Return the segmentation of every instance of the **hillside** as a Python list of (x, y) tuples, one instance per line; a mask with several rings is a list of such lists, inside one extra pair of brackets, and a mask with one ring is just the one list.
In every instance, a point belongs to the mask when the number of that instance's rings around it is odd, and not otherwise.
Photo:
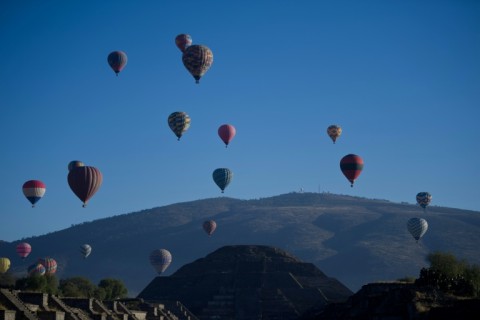
[[(21, 274), (39, 257), (50, 256), (56, 259), (59, 265), (58, 277), (85, 276), (96, 282), (102, 278), (111, 277), (122, 279), (127, 284), (131, 296), (135, 296), (157, 275), (149, 261), (149, 253), (156, 248), (166, 248), (173, 254), (173, 261), (165, 275), (170, 275), (182, 266), (202, 257), (223, 246), (252, 244), (274, 246), (288, 251), (303, 261), (313, 263), (328, 276), (335, 278), (354, 291), (369, 282), (395, 279), (406, 276), (418, 276), (420, 268), (426, 265), (425, 257), (429, 252), (438, 251), (450, 252), (471, 263), (480, 264), (480, 212), (432, 206), (425, 212), (416, 205), (330, 194), (310, 193), (290, 193), (273, 197), (253, 200), (241, 200), (222, 197), (175, 204), (88, 222), (46, 235), (24, 239), (32, 245), (32, 254), (23, 261), (15, 253), (16, 242), (0, 244), (0, 255), (9, 257), (12, 262), (11, 271)], [(413, 216), (425, 217), (429, 224), (429, 230), (418, 245), (405, 228), (407, 220)], [(214, 219), (219, 226), (212, 236), (208, 237), (202, 228), (202, 222), (207, 219)], [(86, 243), (93, 247), (92, 254), (85, 260), (79, 252), (79, 246)]]

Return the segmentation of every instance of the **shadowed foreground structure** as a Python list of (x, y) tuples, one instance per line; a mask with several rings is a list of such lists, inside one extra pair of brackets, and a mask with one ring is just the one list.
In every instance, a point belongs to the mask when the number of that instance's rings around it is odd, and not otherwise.
[(138, 297), (150, 302), (174, 300), (180, 301), (194, 314), (200, 319), (263, 319), (281, 318), (294, 320), (313, 307), (325, 306), (329, 303), (345, 301), (353, 294), (350, 290), (336, 279), (328, 277), (314, 265), (310, 263), (304, 263), (283, 250), (267, 246), (240, 245), (236, 246), (225, 246), (206, 256), (182, 267), (170, 277), (157, 277), (140, 293)]

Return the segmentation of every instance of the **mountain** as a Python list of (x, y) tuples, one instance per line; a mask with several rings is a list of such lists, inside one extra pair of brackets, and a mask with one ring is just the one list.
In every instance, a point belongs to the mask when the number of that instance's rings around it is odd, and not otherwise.
[[(284, 249), (303, 261), (312, 263), (329, 276), (337, 279), (355, 292), (368, 282), (397, 279), (407, 276), (417, 277), (421, 268), (428, 265), (426, 258), (427, 254), (435, 251), (450, 252), (460, 259), (465, 259), (470, 263), (480, 264), (480, 212), (433, 206), (429, 206), (425, 212), (416, 205), (324, 193), (290, 193), (262, 199), (244, 200), (221, 197), (174, 204), (165, 206), (88, 222), (41, 236), (23, 239), (32, 245), (33, 252), (23, 261), (14, 253), (17, 242), (0, 244), (0, 255), (9, 257), (12, 262), (11, 271), (22, 274), (38, 257), (51, 256), (58, 262), (58, 277), (84, 276), (95, 282), (108, 277), (122, 279), (128, 287), (130, 296), (135, 296), (157, 275), (149, 261), (151, 251), (158, 248), (169, 249), (174, 259), (164, 275), (170, 275), (182, 266), (202, 257), (219, 248), (229, 245), (266, 245)], [(418, 216), (428, 220), (429, 230), (417, 244), (406, 228), (406, 220)], [(214, 219), (218, 226), (214, 234), (209, 237), (202, 228), (202, 223), (207, 219)], [(80, 245), (85, 243), (92, 245), (92, 254), (85, 260), (79, 251)]]
[(140, 293), (138, 297), (150, 302), (157, 302), (179, 300), (200, 319), (210, 319), (214, 318), (229, 319), (269, 319), (278, 318), (280, 314), (284, 319), (295, 319), (314, 307), (325, 306), (331, 302), (345, 302), (353, 293), (336, 279), (328, 277), (315, 266), (301, 261), (290, 254), (278, 248), (267, 246), (237, 245), (223, 247), (206, 256), (182, 267), (169, 277), (158, 276)]

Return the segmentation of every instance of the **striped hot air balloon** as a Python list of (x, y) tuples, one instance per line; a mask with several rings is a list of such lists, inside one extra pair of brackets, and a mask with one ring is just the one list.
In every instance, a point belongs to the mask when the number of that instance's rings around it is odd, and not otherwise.
[(127, 57), (126, 53), (122, 51), (114, 51), (109, 54), (107, 59), (108, 63), (113, 70), (116, 74), (118, 77), (118, 75), (123, 69), (126, 65), (128, 60)]
[(212, 175), (213, 179), (217, 186), (221, 189), (222, 193), (224, 193), (225, 188), (229, 185), (233, 177), (233, 173), (230, 169), (226, 168), (219, 168), (215, 169)]
[(52, 275), (56, 273), (57, 269), (57, 263), (54, 259), (49, 257), (44, 257), (46, 258), (40, 258), (38, 259), (38, 263), (39, 263), (45, 267), (45, 274), (48, 275)]
[(85, 259), (90, 255), (92, 251), (92, 247), (91, 246), (87, 244), (82, 244), (84, 245), (80, 246), (80, 251), (82, 255), (83, 255)]
[(22, 189), (25, 196), (32, 205), (32, 209), (35, 205), (44, 195), (46, 191), (46, 186), (42, 181), (38, 180), (29, 180), (24, 183)]
[(341, 159), (340, 164), (341, 171), (350, 182), (352, 188), (355, 181), (359, 176), (361, 173), (363, 169), (364, 165), (363, 159), (359, 156), (354, 154), (348, 154)]
[(190, 118), (188, 114), (184, 112), (178, 111), (179, 112), (174, 112), (169, 115), (168, 120), (168, 124), (170, 128), (178, 138), (179, 141), (183, 134), (187, 131), (190, 126), (191, 119)]
[(200, 79), (209, 69), (213, 63), (213, 54), (211, 50), (207, 46), (201, 45), (190, 45), (183, 53), (182, 60), (185, 67), (195, 79), (198, 85)]
[(217, 225), (215, 221), (213, 220), (208, 220), (203, 223), (203, 228), (208, 235), (211, 236), (214, 232), (216, 229)]
[(154, 267), (158, 274), (162, 274), (168, 267), (171, 263), (172, 261), (172, 256), (171, 254), (168, 250), (164, 249), (157, 249), (153, 251), (152, 251), (149, 257), (151, 265)]
[(16, 251), (19, 256), (23, 259), (24, 259), (31, 253), (32, 249), (30, 244), (25, 242), (21, 242), (23, 243), (19, 243), (16, 247)]
[(225, 144), (226, 147), (228, 147), (228, 145), (232, 139), (233, 139), (236, 134), (236, 130), (234, 126), (229, 124), (222, 124), (218, 129), (218, 134), (221, 139)]
[(45, 275), (46, 271), (45, 267), (40, 263), (37, 263), (30, 265), (27, 270), (29, 276), (41, 275), (41, 276)]
[(87, 203), (90, 199), (99, 189), (103, 181), (103, 176), (99, 169), (91, 166), (85, 166), (81, 167), (76, 167), (69, 171), (67, 179), (70, 187), (73, 192), (83, 203), (83, 207), (86, 207)]
[(175, 41), (176, 46), (183, 52), (190, 46), (192, 45), (192, 39), (190, 35), (186, 34), (180, 34), (176, 36)]
[(428, 224), (426, 220), (422, 218), (415, 217), (410, 219), (407, 222), (407, 228), (410, 233), (414, 238), (417, 241), (422, 238), (427, 231), (428, 229)]

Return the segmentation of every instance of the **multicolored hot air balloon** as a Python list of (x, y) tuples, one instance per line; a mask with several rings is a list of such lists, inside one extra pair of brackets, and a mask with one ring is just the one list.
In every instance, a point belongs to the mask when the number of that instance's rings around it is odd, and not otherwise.
[(230, 169), (226, 168), (218, 168), (213, 171), (213, 179), (214, 181), (221, 190), (223, 194), (225, 189), (228, 186), (231, 181), (233, 177), (233, 173)]
[(426, 192), (419, 192), (416, 196), (416, 200), (419, 205), (424, 209), (424, 213), (426, 211), (426, 207), (429, 205), (432, 199), (432, 197), (430, 193)]
[(171, 264), (172, 260), (172, 256), (170, 252), (168, 250), (164, 249), (157, 249), (153, 251), (152, 251), (149, 258), (150, 260), (151, 265), (154, 267), (158, 274), (162, 274), (168, 267)]
[(170, 128), (178, 138), (179, 141), (183, 134), (187, 131), (190, 126), (191, 119), (190, 118), (185, 112), (174, 112), (169, 115), (168, 120), (168, 124)]
[(350, 182), (351, 183), (351, 187), (353, 187), (354, 182), (358, 177), (362, 171), (364, 166), (364, 164), (363, 160), (360, 156), (353, 154), (348, 154), (341, 159), (340, 164), (341, 171)]
[(31, 276), (39, 275), (41, 276), (45, 275), (46, 271), (45, 267), (40, 263), (36, 263), (34, 264), (29, 266), (27, 270), (28, 271), (28, 275)]
[(39, 263), (45, 267), (45, 274), (48, 275), (52, 275), (56, 273), (57, 269), (57, 263), (53, 258), (47, 257), (45, 258), (40, 258), (38, 259), (38, 263)]
[(36, 206), (35, 205), (44, 195), (46, 191), (46, 186), (42, 181), (38, 180), (30, 180), (26, 182), (23, 185), (22, 189), (25, 196), (30, 202), (32, 204), (32, 208)]
[(175, 41), (176, 46), (183, 52), (190, 46), (192, 45), (192, 39), (190, 35), (186, 34), (180, 34), (176, 36)]
[(417, 242), (427, 232), (428, 228), (428, 224), (426, 220), (422, 218), (419, 218), (415, 217), (410, 219), (409, 219), (407, 223), (407, 229)]
[(92, 250), (91, 246), (87, 244), (82, 244), (84, 245), (80, 246), (80, 251), (82, 255), (83, 255), (85, 259), (90, 255)]
[(127, 63), (127, 56), (125, 52), (121, 51), (114, 51), (109, 54), (107, 59), (108, 63), (113, 70), (116, 74), (118, 77), (118, 75), (126, 65)]
[(327, 133), (332, 140), (335, 145), (335, 143), (337, 138), (341, 135), (342, 131), (342, 129), (340, 126), (336, 125), (330, 125), (327, 129)]
[(69, 172), (67, 177), (68, 183), (71, 189), (74, 193), (83, 203), (83, 207), (86, 207), (87, 203), (92, 196), (98, 191), (102, 183), (103, 179), (101, 172), (96, 168), (91, 166), (75, 167)]
[(0, 274), (6, 273), (9, 270), (10, 266), (11, 263), (9, 259), (5, 257), (1, 257), (3, 258), (0, 258)]
[(23, 243), (19, 243), (16, 247), (16, 251), (19, 256), (23, 259), (24, 259), (31, 253), (32, 249), (30, 244), (25, 242), (21, 242)]
[(211, 236), (215, 230), (217, 226), (216, 222), (213, 220), (208, 220), (203, 223), (203, 228), (208, 235)]
[(229, 142), (233, 139), (236, 134), (236, 130), (234, 126), (229, 124), (222, 124), (218, 129), (218, 134), (221, 139), (225, 144), (226, 147), (228, 147)]
[(211, 50), (207, 46), (201, 45), (190, 45), (183, 53), (182, 60), (184, 65), (194, 78), (198, 84), (200, 79), (209, 69), (213, 63), (213, 54)]
[(73, 168), (78, 167), (82, 167), (86, 165), (81, 161), (77, 160), (72, 160), (74, 161), (70, 161), (68, 165), (68, 169), (70, 172)]

